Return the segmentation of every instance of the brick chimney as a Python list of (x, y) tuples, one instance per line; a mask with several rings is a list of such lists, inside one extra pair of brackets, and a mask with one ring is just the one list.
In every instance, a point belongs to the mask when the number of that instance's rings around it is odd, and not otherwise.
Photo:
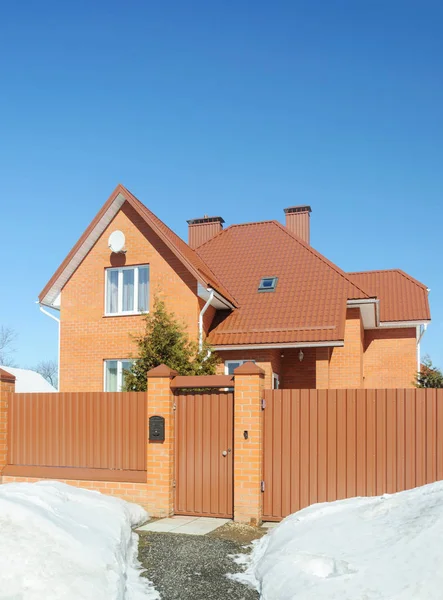
[(298, 206), (294, 206), (284, 209), (286, 217), (286, 227), (293, 233), (302, 239), (305, 243), (310, 244), (310, 219), (311, 207), (307, 205), (302, 205)]
[(188, 243), (191, 248), (195, 249), (213, 237), (223, 229), (224, 220), (220, 217), (208, 217), (206, 214), (203, 218), (188, 220)]

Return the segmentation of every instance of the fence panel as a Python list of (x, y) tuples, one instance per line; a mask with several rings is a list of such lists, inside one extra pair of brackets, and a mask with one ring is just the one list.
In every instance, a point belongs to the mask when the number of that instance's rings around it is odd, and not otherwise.
[[(118, 472), (146, 472), (146, 394), (134, 392), (111, 393), (107, 392), (94, 392), (77, 393), (20, 393), (12, 394), (9, 406), (9, 466), (26, 467), (30, 476), (47, 468), (61, 468), (115, 471), (118, 479)], [(15, 473), (24, 472), (24, 469), (15, 469)]]
[(289, 514), (314, 503), (359, 496), (369, 496), (400, 491), (443, 479), (443, 390), (431, 389), (383, 389), (375, 390), (265, 390), (266, 407), (264, 413), (264, 519), (269, 520), (280, 520)]

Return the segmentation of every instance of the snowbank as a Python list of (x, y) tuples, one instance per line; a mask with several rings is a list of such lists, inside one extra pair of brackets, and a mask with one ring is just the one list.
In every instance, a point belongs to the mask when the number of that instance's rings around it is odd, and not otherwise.
[(140, 577), (140, 568), (137, 559), (138, 536), (132, 532), (131, 527), (147, 519), (147, 514), (140, 506), (94, 492), (75, 488), (61, 483), (50, 482), (0, 484), (0, 598), (14, 598), (26, 600), (129, 600), (156, 599), (160, 597), (146, 579)]
[(231, 577), (257, 587), (263, 600), (376, 600), (441, 600), (443, 593), (443, 481), (397, 494), (370, 498), (359, 498), (314, 505), (290, 516), (263, 538), (255, 543), (252, 554), (246, 559), (246, 572)]

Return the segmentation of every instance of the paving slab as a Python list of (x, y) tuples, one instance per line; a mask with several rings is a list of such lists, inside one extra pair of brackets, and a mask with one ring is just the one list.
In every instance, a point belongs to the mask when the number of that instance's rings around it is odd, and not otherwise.
[(148, 523), (137, 530), (141, 531), (148, 532), (169, 533), (192, 535), (205, 535), (212, 532), (230, 521), (229, 519), (224, 519), (205, 517), (174, 516), (168, 518), (160, 519), (151, 523)]
[(270, 530), (275, 528), (275, 527), (280, 524), (277, 522), (263, 522), (262, 524), (262, 528), (266, 530)]

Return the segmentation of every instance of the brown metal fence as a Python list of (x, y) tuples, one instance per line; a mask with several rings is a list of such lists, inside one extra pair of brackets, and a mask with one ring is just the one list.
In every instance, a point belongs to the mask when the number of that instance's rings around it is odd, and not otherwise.
[(443, 479), (443, 390), (430, 389), (386, 390), (265, 390), (266, 407), (264, 413), (264, 519), (279, 520), (289, 514), (314, 503), (358, 496), (369, 496), (400, 491)]
[(134, 392), (114, 393), (98, 392), (81, 393), (11, 394), (9, 406), (9, 466), (4, 470), (4, 474), (9, 474), (39, 477), (46, 476), (61, 478), (93, 479), (125, 481), (146, 481), (146, 394)]

